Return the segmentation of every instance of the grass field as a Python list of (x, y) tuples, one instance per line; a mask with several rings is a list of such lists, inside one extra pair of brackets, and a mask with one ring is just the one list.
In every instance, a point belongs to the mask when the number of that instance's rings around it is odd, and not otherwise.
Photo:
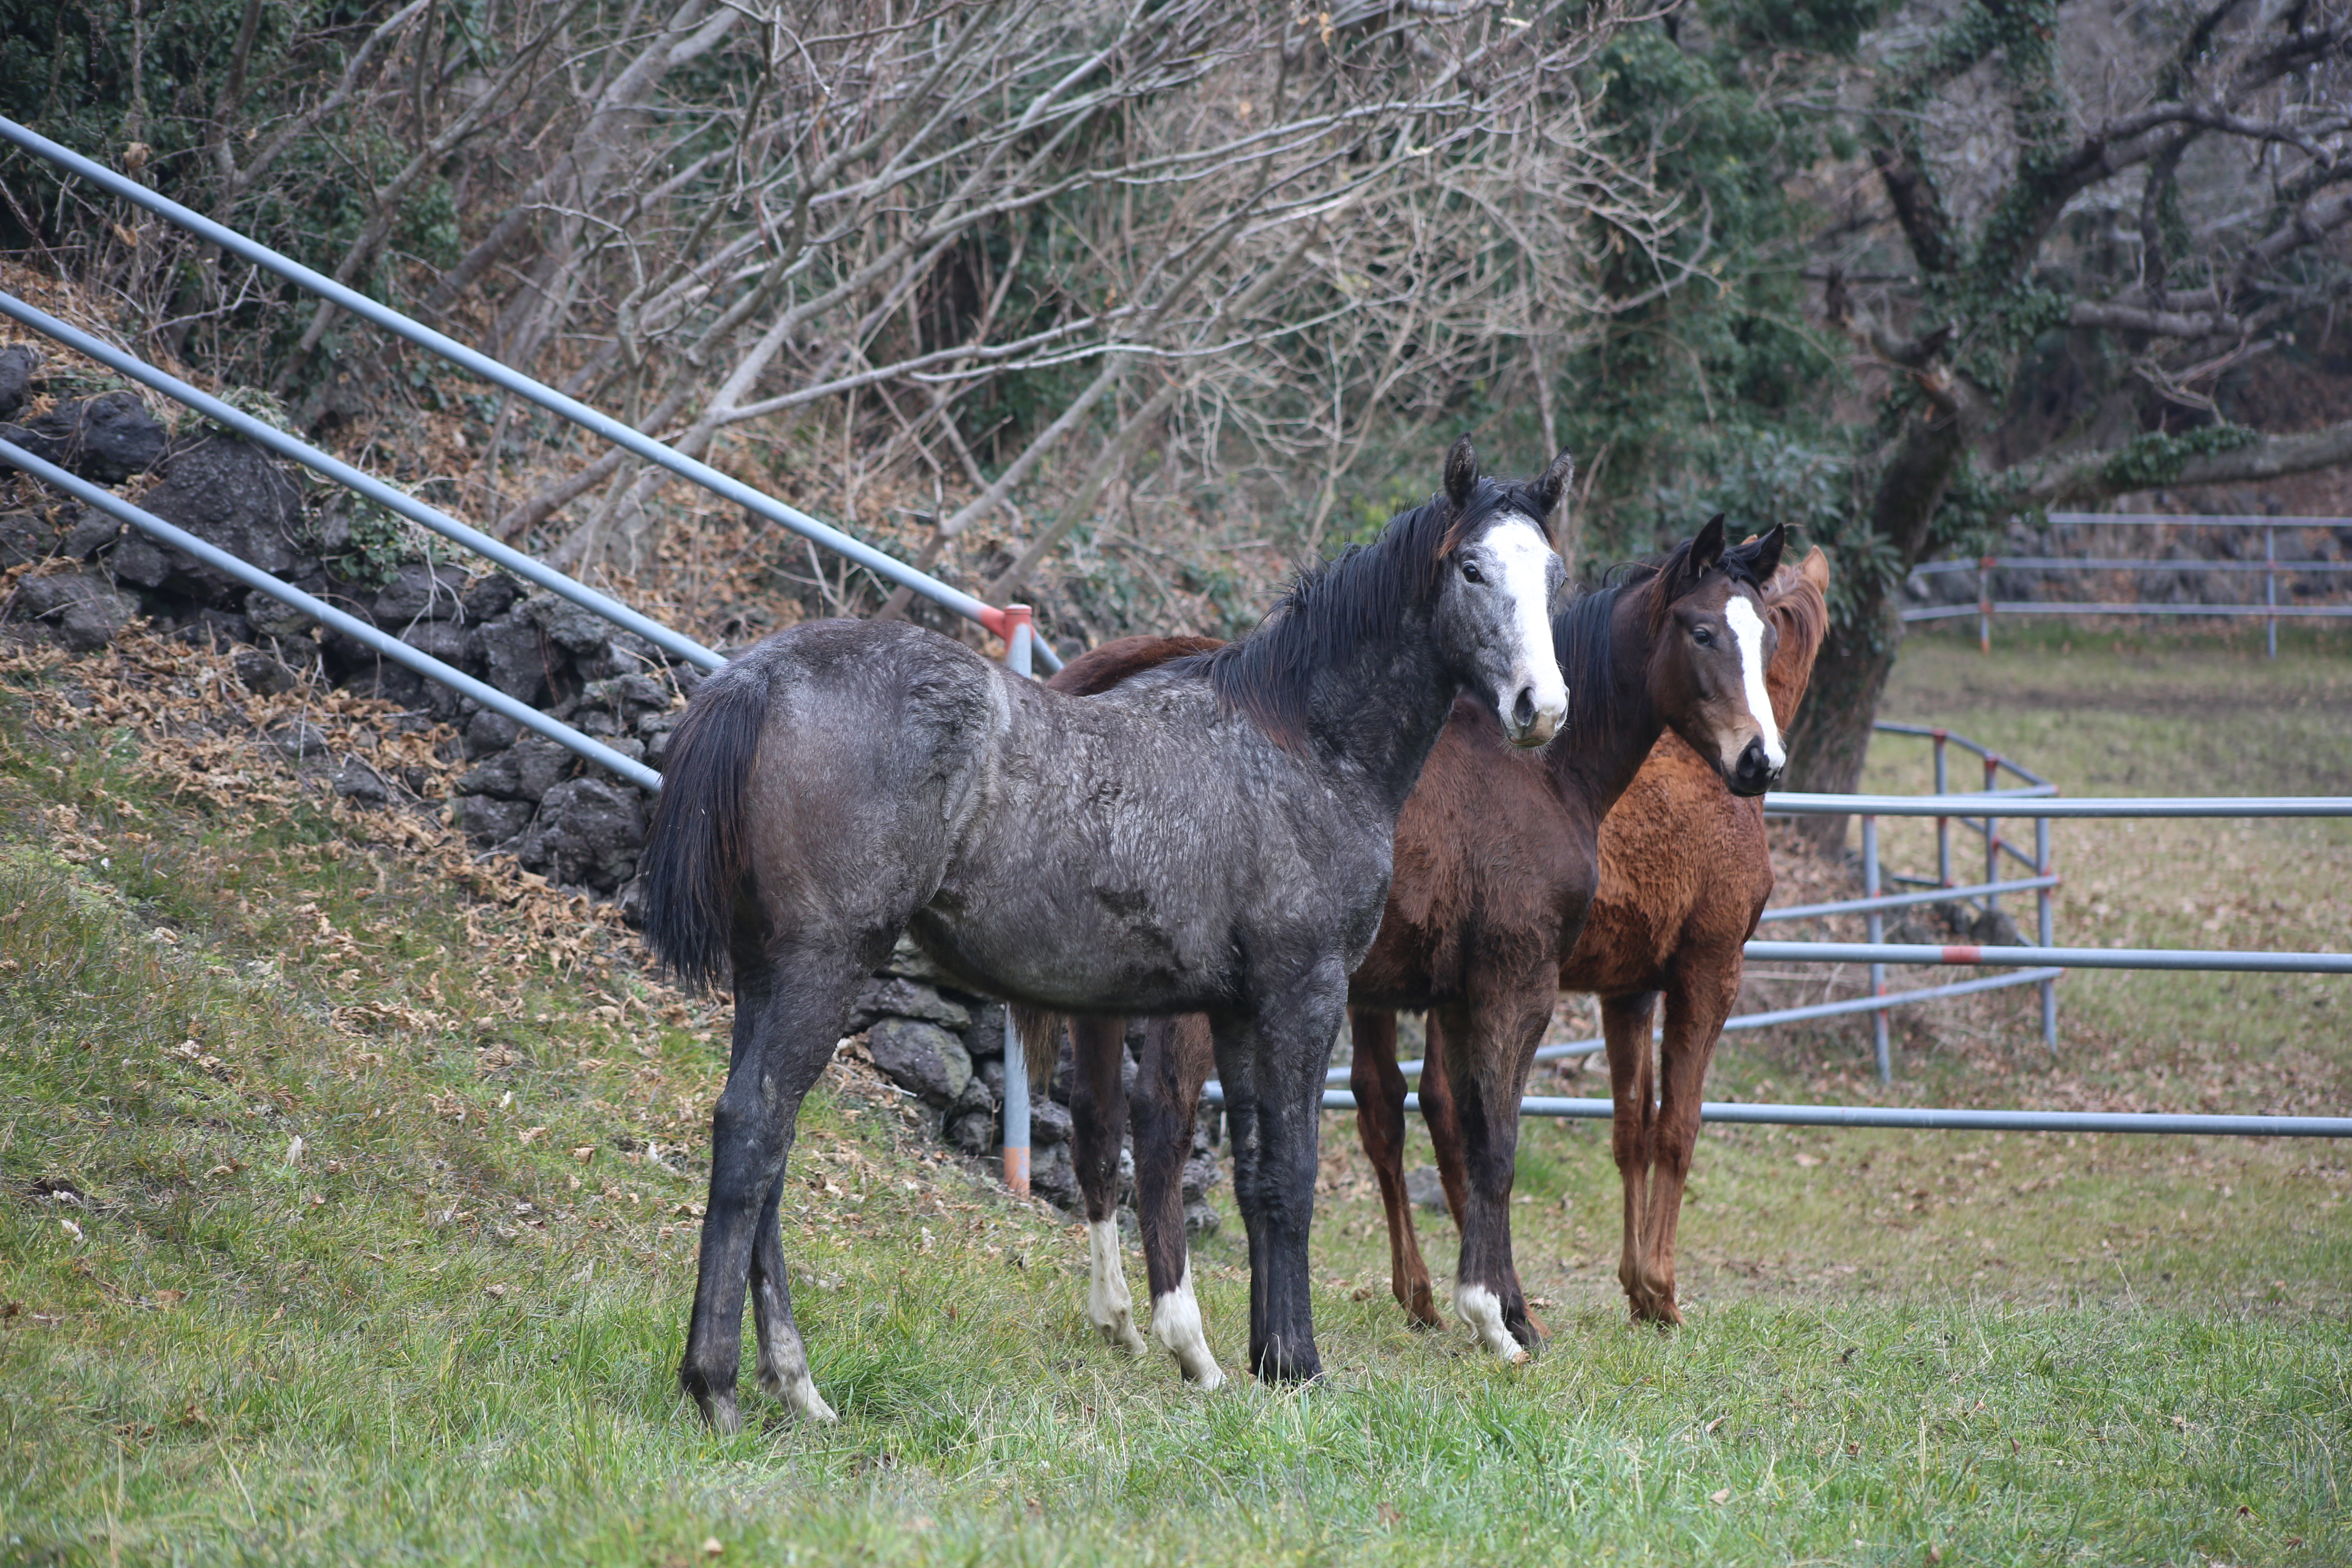
[[(18, 667), (0, 689), (0, 1561), (789, 1563), (2336, 1563), (2352, 1559), (2352, 1222), (2347, 1151), (2317, 1143), (1710, 1131), (1684, 1224), (1687, 1327), (1668, 1337), (1627, 1326), (1614, 1288), (1615, 1184), (1598, 1128), (1530, 1127), (1521, 1164), (1518, 1258), (1555, 1339), (1530, 1368), (1499, 1368), (1457, 1334), (1414, 1334), (1388, 1299), (1380, 1216), (1346, 1117), (1328, 1117), (1317, 1241), (1318, 1325), (1331, 1379), (1311, 1391), (1188, 1391), (1160, 1357), (1133, 1362), (1096, 1343), (1082, 1320), (1083, 1246), (1062, 1215), (1007, 1200), (978, 1167), (937, 1155), (871, 1077), (837, 1065), (804, 1115), (786, 1234), (814, 1373), (844, 1424), (807, 1430), (754, 1394), (741, 1436), (708, 1437), (674, 1389), (721, 1017), (650, 984), (610, 916), (498, 871), (388, 814), (331, 805), (250, 736), (287, 714), (254, 702), (194, 727), (206, 662), (152, 647), (108, 666)], [(2347, 647), (2295, 641), (2276, 668), (2195, 637), (2114, 647), (2055, 635), (1993, 655), (1920, 638), (1900, 669), (1889, 715), (1941, 721), (2017, 753), (2074, 791), (2352, 791)], [(2345, 1110), (2351, 992), (2294, 983), (2069, 976), (2063, 1058), (2052, 1065), (2021, 1002), (1907, 1022), (1898, 1099)], [(2347, 947), (2343, 825), (2181, 826), (2121, 838), (2090, 824), (2063, 828), (2062, 941)], [(1789, 1098), (1861, 1095), (1864, 1028), (1727, 1042), (1715, 1088)], [(1239, 1369), (1247, 1287), (1232, 1224), (1197, 1267), (1213, 1345)], [(312, 716), (342, 742), (383, 720), (349, 703)], [(1440, 1215), (1423, 1225), (1441, 1268), (1454, 1237)], [(1890, 751), (1871, 782), (1915, 788)]]

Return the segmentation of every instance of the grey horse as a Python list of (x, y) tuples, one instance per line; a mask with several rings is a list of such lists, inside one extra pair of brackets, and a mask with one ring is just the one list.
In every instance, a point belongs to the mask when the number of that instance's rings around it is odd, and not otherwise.
[[(948, 637), (899, 623), (819, 621), (768, 637), (703, 682), (676, 732), (644, 860), (646, 935), (657, 954), (689, 982), (731, 976), (736, 1009), (728, 1079), (713, 1113), (712, 1173), (680, 1382), (719, 1431), (740, 1426), (735, 1392), (747, 1286), (756, 1311), (760, 1384), (811, 1418), (831, 1420), (793, 1322), (777, 1215), (798, 1109), (835, 1048), (860, 985), (904, 931), (963, 987), (1060, 1013), (1206, 1014), (1227, 1099), (1235, 1186), (1252, 1259), (1250, 1364), (1264, 1381), (1317, 1378), (1307, 1258), (1323, 1071), (1347, 1003), (1348, 975), (1373, 942), (1391, 876), (1395, 822), (1459, 693), (1492, 703), (1507, 739), (1525, 748), (1547, 743), (1567, 710), (1547, 610), (1565, 577), (1548, 530), (1572, 467), (1565, 454), (1528, 485), (1481, 479), (1466, 437), (1447, 454), (1444, 491), (1330, 563), (1307, 571), (1256, 632), (1213, 653), (1170, 663), (1101, 697), (1076, 700), (1017, 678)], [(1188, 1279), (1170, 1320), (1198, 1319)]]

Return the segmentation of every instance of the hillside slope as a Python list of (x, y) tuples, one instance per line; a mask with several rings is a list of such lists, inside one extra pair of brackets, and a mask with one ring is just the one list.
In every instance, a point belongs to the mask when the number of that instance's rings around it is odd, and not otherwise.
[[(672, 1379), (690, 1285), (704, 1121), (721, 1070), (718, 1013), (656, 984), (610, 914), (467, 854), (433, 820), (340, 801), (320, 765), (367, 735), (433, 764), (434, 731), (394, 735), (373, 709), (242, 695), (213, 655), (137, 637), (88, 660), (19, 655), (0, 674), (0, 1561), (1016, 1562), (1836, 1561), (2343, 1559), (2352, 1348), (2341, 1309), (2347, 1175), (2326, 1149), (2225, 1154), (2253, 1215), (2180, 1233), (2204, 1178), (2158, 1161), (2098, 1176), (2051, 1145), (1851, 1140), (1836, 1148), (1948, 1191), (1916, 1162), (1966, 1161), (1988, 1196), (1948, 1195), (1873, 1254), (1793, 1139), (1711, 1137), (1692, 1249), (1761, 1249), (1756, 1292), (1699, 1285), (1689, 1328), (1671, 1339), (1625, 1328), (1602, 1262), (1555, 1287), (1553, 1350), (1524, 1373), (1492, 1365), (1463, 1336), (1411, 1333), (1378, 1286), (1382, 1253), (1341, 1118), (1329, 1121), (1317, 1309), (1332, 1379), (1314, 1391), (1191, 1393), (1160, 1357), (1131, 1363), (1092, 1340), (1071, 1227), (909, 1134), (894, 1091), (850, 1061), (836, 1064), (803, 1117), (786, 1231), (813, 1363), (843, 1426), (812, 1431), (755, 1397), (740, 1437), (703, 1434)], [(1530, 1279), (1575, 1237), (1608, 1246), (1608, 1173), (1592, 1134), (1538, 1128), (1522, 1168)], [(1230, 1234), (1203, 1244), (1198, 1270), (1213, 1344), (1236, 1368), (1246, 1322), (1242, 1254)], [(273, 744), (297, 721), (316, 726), (320, 753)], [(2087, 1250), (2098, 1268), (2062, 1272), (2041, 1247)], [(2165, 1234), (2116, 1228), (2158, 1203)], [(2278, 1275), (2260, 1301), (2221, 1291)]]

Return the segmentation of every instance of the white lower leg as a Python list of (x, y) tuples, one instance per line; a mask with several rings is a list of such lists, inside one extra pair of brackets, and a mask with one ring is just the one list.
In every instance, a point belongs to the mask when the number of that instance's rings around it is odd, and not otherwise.
[(1494, 1291), (1480, 1284), (1457, 1285), (1454, 1299), (1457, 1314), (1473, 1329), (1486, 1347), (1507, 1363), (1517, 1364), (1528, 1362), (1530, 1356), (1505, 1324), (1500, 1300)]
[(757, 1366), (758, 1380), (763, 1390), (791, 1406), (803, 1417), (821, 1424), (833, 1424), (838, 1419), (835, 1411), (822, 1396), (812, 1377), (802, 1342), (795, 1330), (784, 1326), (772, 1336), (761, 1334)]
[(1151, 1318), (1153, 1334), (1177, 1359), (1185, 1377), (1206, 1389), (1214, 1389), (1223, 1382), (1223, 1374), (1206, 1343), (1200, 1310), (1192, 1289), (1188, 1261), (1175, 1289), (1153, 1299)]
[(1129, 1289), (1123, 1272), (1123, 1260), (1116, 1220), (1087, 1223), (1090, 1275), (1087, 1307), (1089, 1319), (1107, 1342), (1140, 1354), (1148, 1347), (1133, 1322)]

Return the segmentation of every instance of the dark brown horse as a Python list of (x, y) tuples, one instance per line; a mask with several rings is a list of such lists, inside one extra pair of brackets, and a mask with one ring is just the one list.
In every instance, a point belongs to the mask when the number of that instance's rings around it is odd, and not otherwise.
[[(1619, 1276), (1634, 1319), (1676, 1323), (1675, 1235), (1699, 1124), (1703, 1084), (1719, 1034), (1740, 989), (1743, 949), (1774, 887), (1760, 802), (1726, 793), (1711, 763), (1671, 732), (1656, 744), (1601, 826), (1600, 885), (1582, 931), (1558, 971), (1559, 988), (1599, 994), (1613, 1089), (1612, 1150), (1623, 1189), (1623, 1228)], [(1404, 1193), (1402, 1157), (1404, 1081), (1396, 1065), (1394, 1013), (1351, 1007), (1352, 1080), (1360, 1109), (1360, 1135), (1381, 1179), (1391, 1241), (1393, 1292), (1419, 1322), (1439, 1323)], [(1794, 719), (1827, 626), (1828, 558), (1817, 548), (1770, 583), (1763, 607), (1780, 637), (1766, 679), (1775, 719), (1784, 730)], [(1433, 1011), (1419, 1096), (1455, 1223), (1465, 1220), (1469, 1152), (1448, 1072), (1454, 1055), (1437, 1047), (1443, 1015)], [(1664, 1037), (1654, 1058), (1651, 1018), (1661, 994), (1665, 1001)]]
[[(1759, 609), (1758, 586), (1778, 565), (1782, 531), (1727, 550), (1719, 517), (1654, 567), (1634, 568), (1554, 617), (1552, 640), (1570, 689), (1566, 736), (1538, 761), (1512, 756), (1496, 725), (1459, 703), (1399, 820), (1395, 875), (1375, 943), (1349, 983), (1352, 1006), (1384, 1010), (1395, 1114), (1378, 1092), (1367, 1098), (1366, 1138), (1402, 1142), (1402, 1082), (1394, 1065), (1392, 1008), (1428, 1009), (1448, 1062), (1467, 1174), (1455, 1308), (1497, 1354), (1518, 1360), (1537, 1336), (1512, 1265), (1508, 1208), (1520, 1097), (1556, 995), (1559, 963), (1576, 942), (1600, 880), (1600, 824), (1669, 726), (1710, 757), (1721, 780), (1741, 795), (1760, 795), (1784, 762), (1763, 679), (1776, 634)], [(1192, 1106), (1205, 1071), (1194, 1032), (1166, 1026), (1149, 1031), (1137, 1096), (1137, 1182), (1158, 1334), (1175, 1351), (1160, 1304), (1183, 1282), (1181, 1228), (1165, 1229), (1172, 1204), (1160, 1184), (1189, 1138)], [(1108, 1237), (1116, 1188), (1121, 1027), (1103, 1019), (1076, 1027), (1076, 1152), (1095, 1236), (1090, 1313), (1108, 1338), (1139, 1349)], [(1074, 692), (1106, 690), (1160, 651), (1129, 643), (1073, 662), (1054, 683)], [(1198, 1355), (1179, 1354), (1188, 1374), (1213, 1382), (1216, 1372), (1192, 1333)]]

